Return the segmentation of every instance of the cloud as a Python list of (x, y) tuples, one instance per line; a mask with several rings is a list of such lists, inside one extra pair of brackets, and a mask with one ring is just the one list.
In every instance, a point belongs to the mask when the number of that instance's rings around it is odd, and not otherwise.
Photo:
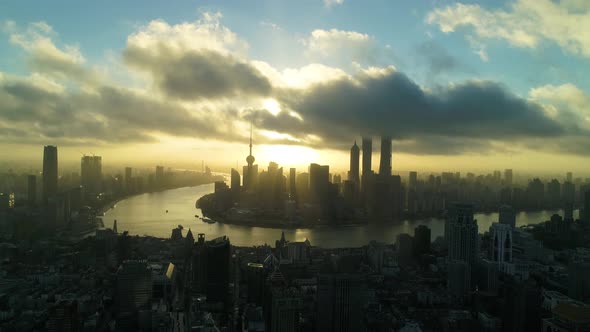
[(284, 92), (285, 97), (280, 100), (284, 109), (294, 110), (303, 120), (297, 120), (286, 113), (273, 116), (265, 112), (250, 112), (247, 119), (254, 119), (258, 126), (279, 132), (287, 133), (306, 143), (306, 136), (314, 135), (324, 139), (317, 145), (341, 148), (353, 137), (360, 135), (390, 135), (401, 143), (398, 148), (417, 154), (441, 154), (471, 151), (484, 151), (498, 143), (530, 138), (557, 137), (565, 134), (561, 124), (547, 116), (540, 105), (515, 96), (504, 87), (494, 82), (470, 81), (461, 84), (440, 87), (430, 92), (422, 88), (402, 73), (391, 70), (378, 75), (358, 74), (353, 79), (345, 78), (315, 85), (305, 90)]
[[(249, 122), (253, 120), (259, 133), (258, 143), (301, 145), (319, 148), (347, 149), (350, 141), (361, 135), (392, 135), (397, 150), (415, 154), (445, 154), (480, 153), (520, 148), (538, 149), (541, 141), (543, 149), (559, 151), (559, 145), (567, 145), (571, 153), (590, 153), (584, 139), (589, 137), (590, 129), (585, 123), (588, 95), (575, 86), (543, 86), (532, 90), (525, 100), (497, 82), (473, 80), (425, 88), (388, 63), (367, 65), (367, 59), (380, 54), (376, 43), (369, 35), (342, 30), (314, 30), (301, 53), (313, 51), (317, 56), (329, 58), (335, 53), (347, 53), (349, 63), (355, 60), (349, 69), (312, 62), (302, 67), (276, 68), (269, 63), (247, 56), (248, 44), (220, 23), (221, 13), (203, 13), (198, 21), (172, 25), (160, 20), (150, 22), (129, 36), (122, 54), (125, 68), (138, 72), (146, 83), (134, 88), (110, 80), (108, 76), (96, 76), (79, 48), (57, 45), (55, 41), (57, 33), (43, 24), (30, 25), (24, 32), (10, 26), (8, 34), (15, 44), (26, 50), (31, 58), (40, 57), (43, 61), (29, 61), (30, 75), (25, 77), (0, 73), (0, 139), (9, 143), (109, 144), (149, 142), (168, 137), (219, 140), (229, 142), (245, 142)], [(433, 44), (425, 45), (421, 49), (433, 73), (464, 69), (453, 57)], [(77, 88), (81, 83), (92, 87)]]
[(428, 74), (431, 77), (450, 72), (471, 72), (471, 70), (464, 65), (455, 57), (448, 53), (447, 49), (435, 41), (429, 40), (431, 41), (423, 42), (416, 47), (416, 51), (420, 58), (426, 62)]
[[(440, 8), (436, 8), (427, 15), (426, 22), (430, 24), (436, 24), (442, 32), (447, 33), (455, 32), (458, 28), (469, 28), (472, 34), (471, 38), (475, 38), (479, 41), (490, 39), (504, 40), (513, 46), (523, 48), (535, 48), (544, 40), (555, 43), (568, 53), (590, 58), (590, 6), (587, 1), (573, 0), (552, 1), (548, 0), (516, 0), (505, 9), (488, 10), (478, 5), (468, 5), (459, 3)], [(485, 52), (485, 48), (480, 47), (479, 52)]]
[(324, 1), (324, 5), (329, 8), (335, 5), (342, 5), (344, 2), (344, 0), (322, 0)]
[(329, 30), (317, 29), (311, 32), (310, 36), (301, 41), (306, 48), (305, 53), (308, 58), (334, 62), (341, 65), (349, 65), (352, 63), (359, 63), (365, 65), (371, 65), (375, 64), (384, 65), (390, 64), (393, 59), (393, 52), (390, 47), (379, 45), (373, 37), (367, 34), (351, 31), (332, 29)]

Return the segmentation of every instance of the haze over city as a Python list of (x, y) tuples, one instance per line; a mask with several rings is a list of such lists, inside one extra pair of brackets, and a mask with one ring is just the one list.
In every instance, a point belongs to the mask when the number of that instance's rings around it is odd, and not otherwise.
[(346, 154), (353, 141), (361, 136), (392, 135), (395, 169), (476, 171), (508, 168), (534, 172), (561, 172), (564, 168), (584, 174), (589, 166), (588, 71), (590, 43), (587, 37), (588, 5), (585, 1), (497, 1), (478, 4), (435, 1), (393, 3), (394, 2), (318, 1), (235, 3), (220, 1), (176, 1), (174, 5), (106, 2), (83, 4), (72, 2), (43, 3), (23, 2), (1, 4), (0, 113), (0, 143), (1, 162), (23, 163), (38, 167), (39, 145), (58, 144), (64, 165), (76, 163), (82, 154), (102, 155), (113, 165), (151, 165), (165, 162), (170, 166), (193, 168), (203, 160), (220, 170), (235, 166), (237, 157), (245, 153), (250, 123), (254, 125), (255, 154), (262, 165), (274, 161), (286, 166), (304, 166), (317, 161), (346, 171)]

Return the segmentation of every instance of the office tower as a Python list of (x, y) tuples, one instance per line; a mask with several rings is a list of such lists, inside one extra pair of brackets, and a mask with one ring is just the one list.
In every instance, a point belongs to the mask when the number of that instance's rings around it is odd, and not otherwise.
[(545, 198), (545, 186), (543, 182), (538, 178), (536, 178), (529, 182), (526, 192), (528, 206), (531, 208), (542, 208), (546, 205), (544, 204)]
[(408, 189), (413, 190), (415, 190), (417, 186), (417, 172), (415, 171), (410, 171), (409, 174)]
[(568, 281), (569, 285), (568, 290), (568, 294), (571, 298), (582, 301), (587, 301), (590, 297), (590, 262), (584, 261), (578, 261), (574, 260), (570, 262), (568, 269)]
[(497, 263), (501, 265), (512, 262), (512, 228), (510, 225), (498, 223), (493, 223), (490, 227), (490, 233), (492, 250), (490, 259)]
[(566, 175), (566, 181), (569, 182), (573, 182), (573, 176), (572, 172), (567, 172)]
[(312, 163), (309, 167), (309, 184), (310, 196), (311, 200), (317, 202), (323, 199), (328, 192), (329, 188), (329, 166)]
[(571, 203), (573, 207), (573, 205), (575, 201), (575, 184), (571, 182), (568, 181), (563, 184), (562, 189), (562, 202), (566, 204)]
[(431, 237), (431, 229), (424, 225), (420, 225), (414, 229), (414, 254), (418, 256), (423, 254), (430, 253)]
[(102, 177), (102, 158), (99, 156), (83, 156), (81, 159), (81, 183), (87, 193), (98, 193), (101, 191)]
[(152, 274), (145, 261), (125, 261), (119, 268), (117, 272), (116, 291), (116, 296), (118, 307), (118, 312), (123, 313), (135, 313), (140, 309), (149, 307), (150, 302), (152, 295)]
[(125, 185), (125, 189), (127, 193), (130, 193), (134, 191), (132, 179), (132, 168), (130, 167), (125, 167), (125, 179), (124, 177)]
[(360, 183), (359, 166), (360, 150), (355, 141), (350, 151), (350, 168), (348, 178), (348, 180), (352, 181), (358, 184)]
[(35, 175), (28, 175), (27, 180), (27, 196), (28, 204), (33, 207), (36, 203), (37, 197), (37, 179)]
[(79, 331), (78, 305), (76, 300), (61, 300), (48, 309), (47, 331), (52, 332), (72, 332)]
[(164, 186), (164, 166), (156, 166), (154, 181), (154, 186), (155, 184), (156, 189), (162, 189)]
[(290, 168), (289, 179), (289, 187), (290, 199), (293, 200), (297, 200), (297, 192), (296, 187), (297, 189), (296, 182), (296, 169), (294, 168)]
[(234, 199), (237, 199), (240, 191), (240, 187), (241, 179), (239, 172), (235, 169), (231, 168), (231, 188), (232, 194), (234, 197)]
[(230, 265), (230, 242), (226, 235), (212, 240), (205, 243), (206, 261), (206, 291), (207, 301), (212, 302), (226, 302), (228, 298)]
[[(279, 281), (274, 281), (275, 285), (269, 287), (267, 291), (269, 294), (267, 301), (269, 302), (264, 310), (267, 311), (267, 326), (266, 330), (272, 332), (295, 332), (300, 331), (300, 314), (304, 308), (303, 295), (298, 289), (278, 285)], [(273, 275), (280, 274), (281, 273), (277, 271), (270, 276), (272, 279)], [(273, 277), (280, 280), (282, 277), (284, 282), (284, 278), (281, 274), (280, 277)]]
[(554, 179), (552, 179), (547, 185), (547, 195), (549, 206), (554, 208), (559, 207), (562, 205), (560, 203), (561, 199), (561, 185), (558, 180)]
[(371, 173), (372, 155), (372, 138), (368, 137), (363, 137), (362, 140), (362, 172), (363, 176)]
[(56, 195), (58, 188), (58, 161), (57, 146), (44, 146), (43, 165), (43, 179), (42, 198), (44, 203), (47, 203), (48, 199)]
[(362, 314), (363, 305), (362, 298), (362, 280), (360, 275), (348, 273), (334, 273), (330, 274), (320, 274), (318, 278), (317, 295), (317, 331), (360, 331), (362, 326), (363, 319)]
[(476, 220), (473, 217), (473, 205), (469, 204), (455, 203), (449, 207), (445, 220), (445, 237), (448, 247), (448, 256), (449, 260), (459, 260), (469, 262), (473, 262), (478, 258), (479, 245), (478, 228)]
[(501, 205), (499, 209), (499, 223), (501, 224), (505, 224), (510, 226), (513, 228), (515, 227), (516, 219), (516, 213), (514, 209), (511, 206), (507, 205)]
[(381, 152), (380, 159), (379, 176), (391, 176), (392, 166), (392, 142), (391, 137), (387, 136), (383, 136), (381, 140)]
[(397, 251), (398, 257), (398, 261), (402, 264), (408, 264), (411, 260), (413, 255), (414, 239), (409, 234), (405, 233), (401, 233), (396, 237), (396, 241), (395, 246)]
[(471, 289), (471, 264), (464, 260), (453, 260), (448, 261), (447, 268), (447, 286), (450, 292), (454, 297), (462, 299), (468, 295)]
[(506, 169), (504, 172), (504, 185), (510, 187), (512, 186), (513, 182), (513, 173), (512, 169)]
[(246, 273), (248, 289), (247, 290), (247, 295), (248, 303), (253, 303), (259, 306), (263, 305), (264, 289), (266, 276), (266, 272), (263, 264), (257, 263), (247, 263), (247, 269)]

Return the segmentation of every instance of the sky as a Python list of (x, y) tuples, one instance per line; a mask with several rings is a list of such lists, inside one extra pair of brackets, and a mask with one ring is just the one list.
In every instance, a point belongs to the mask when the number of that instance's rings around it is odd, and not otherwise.
[(62, 162), (76, 163), (82, 154), (102, 155), (105, 163), (136, 166), (159, 164), (175, 167), (200, 168), (202, 160), (220, 170), (245, 164), (251, 123), (255, 158), (263, 168), (272, 160), (284, 166), (304, 168), (311, 162), (331, 165), (335, 169), (347, 169), (349, 148), (363, 136), (374, 136), (374, 165), (378, 165), (379, 136), (393, 137), (393, 171), (485, 171), (508, 168), (525, 171), (552, 172), (573, 171), (586, 177), (590, 164), (590, 4), (587, 0), (390, 1), (320, 0), (278, 1), (106, 1), (86, 2), (57, 0), (49, 2), (22, 0), (0, 2), (0, 162), (21, 161), (40, 166), (43, 145), (58, 145)]

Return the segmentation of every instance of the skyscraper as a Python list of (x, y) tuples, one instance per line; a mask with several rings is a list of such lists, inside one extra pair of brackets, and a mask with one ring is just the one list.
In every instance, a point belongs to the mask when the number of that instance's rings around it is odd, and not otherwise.
[(573, 180), (573, 176), (572, 172), (567, 172), (566, 175), (566, 181), (568, 182), (572, 182)]
[(360, 183), (359, 166), (360, 150), (355, 141), (350, 151), (350, 168), (349, 173), (348, 180), (355, 182), (357, 185)]
[(417, 172), (415, 171), (411, 171), (410, 170), (409, 175), (408, 189), (412, 190), (416, 189), (417, 183)]
[(43, 186), (42, 190), (43, 196), (43, 202), (47, 203), (48, 199), (56, 195), (58, 186), (58, 161), (57, 146), (44, 146), (43, 165)]
[(447, 212), (445, 223), (445, 237), (448, 247), (448, 256), (449, 260), (459, 260), (471, 263), (477, 260), (479, 248), (478, 244), (479, 240), (477, 223), (473, 216), (473, 205), (469, 204), (455, 203), (450, 206)]
[(234, 197), (234, 199), (237, 199), (240, 191), (240, 187), (241, 179), (239, 172), (235, 169), (231, 168), (231, 188), (232, 194)]
[(258, 178), (258, 165), (254, 165), (255, 158), (252, 154), (252, 126), (251, 124), (250, 131), (249, 150), (249, 154), (246, 159), (248, 165), (243, 167), (243, 185), (246, 191), (251, 190), (255, 188)]
[(313, 201), (317, 202), (322, 200), (328, 192), (329, 186), (329, 165), (320, 165), (315, 163), (311, 163), (309, 167), (309, 183), (310, 197)]
[(351, 273), (334, 273), (330, 274), (320, 274), (318, 279), (317, 294), (317, 304), (318, 310), (317, 331), (360, 331), (362, 326), (362, 280), (360, 275)]
[(512, 228), (510, 225), (497, 223), (493, 223), (490, 227), (490, 235), (492, 242), (492, 248), (491, 259), (495, 262), (501, 265), (512, 262)]
[(86, 192), (91, 193), (98, 193), (101, 191), (102, 177), (102, 158), (99, 156), (83, 156), (81, 159), (81, 183), (84, 187)]
[(513, 228), (515, 227), (516, 217), (516, 213), (514, 209), (510, 206), (508, 205), (501, 205), (499, 209), (499, 223), (501, 224), (505, 224), (510, 226)]
[(228, 298), (230, 266), (230, 242), (226, 235), (207, 242), (205, 245), (206, 261), (206, 290), (207, 300), (211, 302), (225, 302)]
[(587, 222), (585, 223), (590, 223), (590, 190), (588, 190), (584, 192), (583, 199), (583, 214), (581, 217), (582, 221)]
[(363, 137), (362, 140), (362, 172), (363, 176), (371, 173), (372, 155), (372, 138), (368, 137)]
[(154, 179), (155, 185), (157, 189), (162, 189), (164, 186), (164, 166), (156, 166), (155, 176)]
[(512, 169), (506, 169), (504, 172), (504, 185), (510, 187), (512, 186), (513, 182), (513, 173)]
[(430, 252), (431, 238), (431, 229), (424, 225), (420, 225), (414, 229), (414, 254), (417, 255), (425, 254)]
[(289, 187), (290, 199), (293, 200), (297, 200), (296, 180), (296, 169), (294, 168), (290, 168), (289, 179)]
[(392, 142), (391, 137), (387, 136), (383, 136), (381, 140), (381, 151), (380, 160), (379, 175), (384, 176), (390, 176), (392, 171)]

